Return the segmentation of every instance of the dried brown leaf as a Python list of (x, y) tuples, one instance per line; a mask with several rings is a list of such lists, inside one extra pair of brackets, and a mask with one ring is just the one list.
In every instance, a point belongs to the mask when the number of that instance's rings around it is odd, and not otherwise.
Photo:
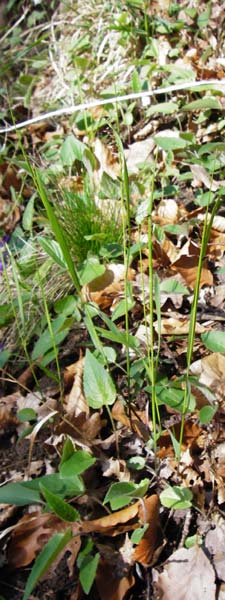
[(204, 167), (198, 164), (196, 165), (191, 165), (190, 168), (194, 178), (192, 181), (192, 186), (195, 187), (201, 187), (203, 183), (204, 185), (207, 189), (208, 189), (212, 191), (217, 191), (218, 187), (220, 187), (220, 183), (217, 182), (210, 177)]
[(208, 559), (200, 547), (196, 546), (189, 549), (181, 548), (172, 554), (164, 567), (162, 573), (157, 573), (154, 569), (154, 575), (157, 579), (156, 584), (157, 590), (160, 595), (161, 600), (215, 600), (216, 589), (215, 580), (215, 575), (214, 570)]
[(103, 142), (98, 138), (96, 138), (94, 148), (94, 152), (99, 164), (98, 169), (95, 170), (94, 173), (95, 184), (98, 185), (100, 184), (102, 176), (104, 172), (108, 174), (112, 179), (116, 179), (120, 173), (120, 165), (118, 161), (117, 156), (112, 152), (111, 148), (103, 144)]
[(83, 522), (82, 527), (83, 531), (88, 533), (92, 532), (101, 533), (107, 535), (117, 535), (121, 532), (118, 526), (122, 525), (127, 524), (129, 529), (133, 529), (135, 527), (134, 523), (128, 523), (132, 521), (137, 518), (139, 513), (140, 501), (137, 501), (132, 505), (119, 511), (117, 511), (104, 517), (90, 521)]
[(113, 418), (133, 431), (143, 439), (146, 441), (149, 439), (149, 427), (146, 415), (146, 411), (137, 411), (133, 412), (131, 405), (130, 416), (128, 417), (126, 413), (123, 405), (121, 401), (117, 400), (113, 406), (112, 410), (112, 414)]
[(127, 167), (129, 173), (138, 173), (140, 164), (148, 160), (151, 160), (151, 155), (153, 150), (155, 146), (155, 143), (151, 137), (148, 137), (143, 140), (132, 143), (125, 152), (126, 161)]
[[(193, 255), (189, 256), (182, 255), (179, 259), (175, 261), (171, 267), (173, 270), (180, 273), (186, 282), (188, 286), (194, 289), (196, 281), (198, 268), (198, 256)], [(213, 285), (213, 276), (211, 272), (208, 267), (208, 262), (206, 258), (203, 262), (202, 267), (200, 282), (200, 287), (203, 287), (204, 285), (211, 286)]]
[(214, 392), (218, 400), (224, 400), (225, 370), (225, 356), (220, 353), (211, 353), (211, 354), (193, 363), (192, 364), (190, 369), (192, 374), (194, 374), (199, 380), (199, 382), (210, 388), (211, 392)]
[(139, 511), (139, 518), (142, 525), (147, 524), (149, 525), (143, 537), (135, 549), (133, 557), (135, 561), (139, 562), (145, 566), (150, 566), (152, 563), (152, 561), (156, 544), (158, 528), (159, 500), (157, 495), (154, 494), (148, 498), (143, 499), (143, 502), (140, 502)]
[(84, 364), (84, 358), (79, 359), (76, 364), (76, 369), (73, 383), (72, 388), (68, 396), (67, 401), (65, 404), (68, 415), (77, 417), (80, 413), (84, 413), (88, 416), (90, 411), (89, 406), (83, 393), (83, 385), (82, 381)]
[(218, 578), (224, 582), (225, 582), (225, 528), (218, 525), (212, 531), (212, 529), (206, 534), (205, 541), (205, 545), (210, 555), (212, 555), (213, 564)]
[[(167, 318), (162, 318), (161, 323), (161, 335), (183, 335), (189, 333), (190, 325), (190, 321), (187, 317), (182, 317), (178, 318), (171, 317)], [(200, 334), (206, 331), (205, 327), (197, 323), (196, 324), (195, 333)], [(158, 332), (158, 324), (157, 321), (154, 325), (155, 330)]]
[(176, 201), (172, 199), (162, 199), (157, 208), (157, 222), (161, 223), (159, 224), (161, 225), (172, 224), (179, 222), (180, 213), (178, 205)]
[(126, 270), (123, 264), (110, 264), (110, 267), (108, 267), (103, 275), (97, 278), (92, 281), (87, 285), (83, 286), (82, 291), (83, 296), (85, 300), (92, 301), (99, 305), (103, 310), (111, 306), (114, 299), (122, 294), (123, 297), (124, 287), (124, 281), (125, 275), (131, 281), (134, 277), (136, 272), (132, 269), (128, 269), (128, 273), (126, 274)]
[(8, 561), (10, 568), (18, 568), (23, 567), (31, 563), (49, 539), (53, 533), (64, 531), (66, 524), (57, 517), (49, 513), (43, 514), (36, 512), (34, 513), (24, 515), (18, 522), (12, 534), (8, 549)]
[[(98, 568), (96, 578), (96, 583), (99, 595), (101, 600), (123, 600), (125, 596), (129, 590), (134, 585), (135, 581), (134, 576), (130, 573), (125, 576), (121, 576), (117, 573), (118, 569), (112, 568), (112, 564), (108, 562), (101, 558)], [(120, 569), (121, 567), (121, 556), (120, 558)]]

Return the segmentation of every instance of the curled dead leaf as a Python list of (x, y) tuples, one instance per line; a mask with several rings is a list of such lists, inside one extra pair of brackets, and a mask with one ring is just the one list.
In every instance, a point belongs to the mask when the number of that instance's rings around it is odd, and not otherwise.
[(136, 520), (136, 524), (132, 521), (137, 518), (139, 513), (140, 501), (137, 501), (132, 505), (119, 511), (110, 514), (104, 517), (90, 521), (84, 521), (82, 525), (83, 531), (89, 533), (94, 532), (103, 534), (108, 535), (119, 535), (121, 532), (121, 526), (126, 525), (127, 529), (125, 530), (133, 529), (138, 525)]
[(157, 209), (157, 213), (158, 219), (161, 225), (177, 223), (179, 219), (180, 213), (178, 205), (173, 199), (162, 199)]
[(144, 566), (151, 566), (154, 552), (156, 546), (158, 527), (159, 501), (157, 494), (154, 494), (148, 498), (144, 498), (142, 502), (140, 500), (139, 511), (139, 518), (142, 525), (148, 524), (148, 527), (139, 543), (136, 548), (133, 555), (134, 560), (140, 563)]
[(126, 275), (129, 280), (133, 280), (135, 275), (135, 271), (129, 267), (127, 274), (124, 264), (110, 264), (110, 266), (105, 270), (104, 274), (90, 282), (88, 285), (83, 286), (82, 290), (82, 294), (85, 300), (94, 302), (103, 309), (105, 309), (111, 306), (114, 299), (119, 296), (123, 296), (124, 288), (124, 279)]
[[(190, 325), (190, 320), (185, 317), (174, 318), (175, 317), (162, 318), (161, 323), (161, 335), (184, 335), (189, 333)], [(206, 331), (206, 328), (200, 324), (196, 323), (195, 333), (200, 334)], [(158, 324), (157, 321), (154, 325), (155, 330), (158, 332)]]
[(209, 176), (205, 168), (198, 164), (196, 165), (191, 165), (190, 168), (193, 175), (192, 186), (195, 187), (201, 187), (203, 183), (204, 185), (207, 189), (208, 189), (212, 191), (217, 191), (217, 190), (220, 186), (220, 184)]
[(94, 172), (95, 185), (99, 185), (101, 181), (101, 178), (104, 172), (108, 174), (112, 179), (116, 179), (120, 173), (120, 165), (116, 156), (112, 151), (110, 147), (106, 146), (99, 138), (96, 138), (94, 147), (94, 151), (95, 155), (98, 160), (99, 167)]
[[(198, 378), (199, 382), (208, 387), (210, 391), (214, 393), (216, 398), (220, 401), (223, 401), (225, 397), (224, 387), (225, 383), (225, 357), (222, 353), (215, 352), (193, 363), (192, 364), (190, 369), (192, 374)], [(207, 398), (207, 391), (204, 391), (205, 394)]]
[(80, 358), (74, 366), (75, 374), (73, 383), (72, 388), (67, 398), (67, 402), (65, 403), (66, 411), (69, 415), (79, 416), (80, 413), (84, 413), (88, 416), (90, 411), (89, 406), (83, 393), (83, 385), (82, 381), (84, 364), (84, 358)]

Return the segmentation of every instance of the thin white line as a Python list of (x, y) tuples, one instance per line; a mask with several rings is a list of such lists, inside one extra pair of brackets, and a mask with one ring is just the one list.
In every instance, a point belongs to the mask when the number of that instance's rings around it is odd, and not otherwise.
[(220, 86), (225, 86), (225, 78), (220, 80), (213, 79), (211, 80), (191, 81), (184, 83), (170, 86), (163, 88), (157, 88), (153, 90), (149, 90), (144, 92), (133, 93), (100, 100), (95, 100), (90, 102), (73, 105), (45, 113), (38, 116), (4, 128), (0, 128), (0, 133), (8, 133), (39, 122), (56, 117), (72, 114), (81, 110), (86, 110), (97, 107), (129, 100), (135, 100), (147, 97), (183, 90), (195, 88), (202, 86), (208, 86), (206, 87), (217, 86), (217, 90), (221, 91)]

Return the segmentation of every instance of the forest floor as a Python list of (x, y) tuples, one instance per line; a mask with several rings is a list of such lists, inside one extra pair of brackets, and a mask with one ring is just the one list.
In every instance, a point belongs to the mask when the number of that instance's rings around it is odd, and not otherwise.
[(0, 600), (148, 600), (225, 600), (225, 374), (225, 39), (224, 35), (225, 1), (114, 0), (110, 2), (70, 0), (46, 2), (9, 0), (0, 6), (0, 58), (1, 88), (0, 125), (0, 433), (1, 462), (0, 509)]

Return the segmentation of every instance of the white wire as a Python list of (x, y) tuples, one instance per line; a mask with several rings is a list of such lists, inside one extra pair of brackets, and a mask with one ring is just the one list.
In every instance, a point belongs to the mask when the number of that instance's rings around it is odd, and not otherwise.
[(41, 114), (38, 116), (0, 129), (0, 133), (8, 133), (42, 121), (65, 115), (69, 115), (82, 110), (86, 110), (105, 105), (112, 104), (128, 100), (136, 100), (162, 94), (169, 94), (173, 92), (196, 88), (203, 86), (209, 88), (216, 86), (217, 91), (221, 91), (223, 93), (221, 88), (225, 87), (225, 78), (220, 80), (215, 79), (209, 80), (191, 81), (165, 87), (158, 88), (142, 92), (134, 93), (97, 100), (61, 108), (45, 113)]

